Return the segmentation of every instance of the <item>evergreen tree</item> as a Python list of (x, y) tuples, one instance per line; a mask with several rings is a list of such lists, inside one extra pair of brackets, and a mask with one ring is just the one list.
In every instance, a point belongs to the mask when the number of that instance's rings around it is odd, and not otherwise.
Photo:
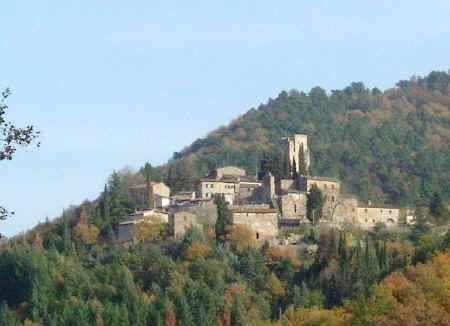
[(283, 155), (281, 160), (280, 160), (282, 163), (281, 172), (282, 170), (281, 177), (282, 178), (291, 178), (291, 171), (292, 173), (290, 162), (289, 152), (286, 150)]
[(315, 224), (322, 217), (323, 207), (325, 200), (324, 196), (318, 187), (314, 184), (315, 185), (312, 185), (308, 194), (307, 195), (307, 201), (306, 205), (307, 211), (307, 218), (312, 222)]
[(233, 302), (231, 314), (232, 314), (231, 326), (246, 326), (247, 324), (245, 318), (244, 309), (242, 305), (241, 300), (238, 299), (240, 298), (235, 298), (234, 302)]
[(66, 254), (70, 251), (71, 247), (71, 238), (69, 224), (69, 219), (65, 211), (63, 213), (63, 245), (64, 251)]
[(217, 220), (215, 225), (215, 229), (216, 237), (217, 242), (222, 243), (225, 241), (226, 236), (228, 232), (228, 228), (233, 224), (233, 218), (232, 213), (228, 206), (227, 202), (225, 200), (223, 195), (217, 195), (215, 198), (215, 203), (217, 206)]
[(430, 211), (431, 214), (435, 217), (441, 217), (443, 214), (445, 210), (445, 207), (442, 200), (441, 196), (438, 191), (435, 191), (431, 199), (429, 207)]
[(295, 180), (297, 180), (299, 175), (297, 171), (297, 167), (295, 158), (293, 159), (292, 174), (292, 178)]
[(146, 162), (144, 166), (143, 171), (145, 179), (146, 185), (147, 194), (146, 199), (147, 208), (150, 209), (154, 208), (154, 199), (153, 194), (152, 179), (153, 169), (150, 163)]
[(308, 175), (306, 160), (303, 143), (300, 147), (298, 159), (299, 165), (298, 172), (297, 170), (298, 175), (303, 176)]

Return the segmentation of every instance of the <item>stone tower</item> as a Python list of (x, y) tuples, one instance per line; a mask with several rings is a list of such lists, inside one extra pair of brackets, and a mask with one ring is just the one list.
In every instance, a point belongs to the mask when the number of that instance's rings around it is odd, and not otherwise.
[(308, 146), (308, 136), (303, 134), (294, 134), (293, 136), (287, 137), (283, 139), (285, 143), (285, 147), (289, 155), (290, 165), (292, 168), (295, 159), (296, 168), (297, 172), (299, 169), (299, 159), (298, 159), (301, 146), (303, 145), (303, 147), (305, 158), (307, 170), (309, 169), (310, 163), (310, 154)]

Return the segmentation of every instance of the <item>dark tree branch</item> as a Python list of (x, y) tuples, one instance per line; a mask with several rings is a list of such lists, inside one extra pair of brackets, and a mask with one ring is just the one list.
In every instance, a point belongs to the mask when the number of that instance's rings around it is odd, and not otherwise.
[[(16, 126), (5, 117), (9, 106), (5, 103), (7, 99), (12, 93), (10, 88), (7, 88), (1, 92), (0, 107), (0, 161), (5, 160), (12, 160), (16, 151), (18, 146), (24, 147), (29, 146), (39, 136), (40, 132), (35, 130), (34, 126), (30, 125), (22, 128)], [(0, 220), (3, 220), (14, 214), (3, 207), (0, 206)], [(39, 147), (41, 143), (37, 142), (37, 147)]]

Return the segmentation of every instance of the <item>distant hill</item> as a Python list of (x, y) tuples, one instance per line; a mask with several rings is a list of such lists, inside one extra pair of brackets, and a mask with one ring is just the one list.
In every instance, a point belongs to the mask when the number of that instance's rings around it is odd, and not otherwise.
[(341, 178), (347, 192), (357, 195), (362, 199), (381, 203), (426, 204), (433, 192), (440, 191), (445, 199), (450, 199), (450, 73), (434, 71), (425, 77), (415, 77), (397, 82), (396, 87), (382, 92), (376, 88), (368, 89), (362, 82), (356, 82), (342, 90), (332, 90), (330, 94), (320, 87), (312, 88), (308, 94), (296, 90), (282, 91), (276, 99), (271, 99), (234, 120), (229, 125), (212, 131), (207, 137), (198, 140), (175, 155), (162, 172), (169, 175), (167, 181), (175, 190), (192, 187), (193, 175), (197, 177), (205, 174), (214, 167), (226, 165), (235, 165), (245, 168), (250, 175), (261, 172), (261, 160), (268, 157), (273, 161), (279, 157), (276, 146), (281, 138), (294, 133), (305, 133), (309, 135), (312, 165), (312, 174)]

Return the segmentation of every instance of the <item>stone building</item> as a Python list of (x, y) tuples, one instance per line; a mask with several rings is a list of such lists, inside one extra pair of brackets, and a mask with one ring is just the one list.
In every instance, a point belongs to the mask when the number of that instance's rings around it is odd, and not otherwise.
[(169, 214), (168, 212), (155, 209), (150, 209), (152, 210), (147, 210), (137, 211), (133, 214), (129, 215), (127, 220), (119, 224), (117, 231), (117, 241), (121, 244), (126, 244), (135, 242), (137, 240), (136, 233), (136, 227), (138, 224), (143, 222), (145, 217), (152, 216), (158, 217), (163, 223), (169, 223)]
[(212, 198), (216, 195), (219, 194), (223, 195), (226, 201), (231, 205), (248, 201), (255, 195), (262, 184), (257, 181), (256, 177), (246, 176), (245, 170), (231, 166), (230, 166), (217, 169), (210, 174), (208, 178), (201, 179), (198, 188), (199, 197), (205, 199)]
[(384, 224), (387, 226), (393, 226), (399, 224), (400, 211), (398, 208), (383, 206), (374, 207), (372, 206), (367, 206), (363, 207), (357, 207), (357, 222), (361, 227), (371, 228), (380, 223)]
[(189, 228), (194, 227), (202, 228), (202, 224), (198, 223), (197, 215), (186, 211), (178, 211), (180, 212), (175, 212), (169, 215), (169, 223), (171, 234), (177, 237), (183, 237), (186, 232)]
[[(150, 186), (152, 187), (154, 203), (155, 203), (155, 207), (160, 208), (168, 206), (170, 203), (170, 188), (162, 182), (151, 182)], [(143, 206), (146, 206), (147, 202), (148, 195), (147, 190), (147, 184), (140, 184), (130, 187), (128, 191), (131, 197), (135, 199), (137, 203)]]
[(296, 171), (299, 171), (299, 154), (302, 147), (304, 152), (305, 162), (308, 171), (310, 164), (310, 154), (308, 146), (308, 136), (303, 134), (294, 134), (293, 136), (287, 137), (282, 139), (284, 148), (287, 151), (290, 162), (290, 166), (293, 167), (295, 160), (295, 165)]
[(277, 210), (269, 207), (268, 205), (259, 207), (254, 205), (249, 205), (247, 206), (237, 206), (232, 208), (233, 220), (233, 224), (241, 224), (246, 225), (252, 229), (255, 233), (255, 239), (260, 240), (275, 241), (278, 231), (279, 214)]

